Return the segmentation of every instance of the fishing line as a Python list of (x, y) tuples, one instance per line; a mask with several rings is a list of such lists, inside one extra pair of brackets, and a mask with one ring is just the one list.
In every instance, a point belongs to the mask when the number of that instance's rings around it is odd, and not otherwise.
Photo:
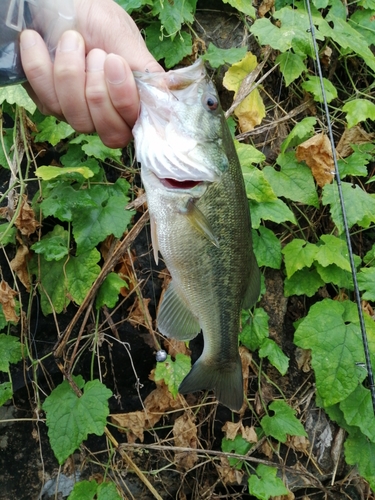
[(318, 47), (315, 34), (315, 28), (312, 17), (310, 0), (306, 0), (308, 14), (311, 34), (320, 84), (323, 98), (324, 110), (328, 131), (329, 139), (331, 144), (332, 154), (334, 165), (334, 175), (336, 180), (342, 215), (344, 229), (348, 251), (351, 270), (353, 280), (355, 299), (357, 307), (365, 356), (365, 360), (373, 409), (375, 415), (375, 387), (367, 336), (363, 313), (361, 305), (361, 299), (359, 290), (355, 265), (348, 224), (340, 176), (338, 166), (332, 127), (329, 113), (328, 104), (325, 92), (322, 73), (319, 56)]

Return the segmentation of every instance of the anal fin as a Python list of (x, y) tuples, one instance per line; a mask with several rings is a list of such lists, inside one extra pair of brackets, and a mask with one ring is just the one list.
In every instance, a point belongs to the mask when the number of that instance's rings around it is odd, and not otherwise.
[(201, 330), (198, 319), (193, 314), (187, 306), (185, 302), (176, 289), (172, 280), (169, 285), (162, 300), (157, 317), (157, 326), (160, 332), (167, 337), (171, 337), (180, 340), (192, 340)]

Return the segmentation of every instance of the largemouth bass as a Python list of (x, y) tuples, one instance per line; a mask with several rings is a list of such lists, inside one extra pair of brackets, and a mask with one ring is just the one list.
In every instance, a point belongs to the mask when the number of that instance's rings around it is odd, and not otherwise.
[(141, 176), (146, 192), (150, 215), (153, 252), (157, 263), (159, 250), (172, 277), (158, 310), (157, 327), (164, 336), (190, 341), (202, 330), (204, 337), (203, 352), (179, 387), (179, 392), (184, 394), (204, 389), (214, 390), (218, 401), (237, 412), (243, 404), (243, 381), (238, 345), (241, 307), (250, 308), (259, 297), (260, 277), (252, 247), (250, 214), (241, 170), (236, 151), (213, 84), (208, 78), (202, 61), (198, 60), (192, 66), (163, 73), (135, 73), (141, 104), (140, 114), (133, 130), (137, 158), (141, 165)]

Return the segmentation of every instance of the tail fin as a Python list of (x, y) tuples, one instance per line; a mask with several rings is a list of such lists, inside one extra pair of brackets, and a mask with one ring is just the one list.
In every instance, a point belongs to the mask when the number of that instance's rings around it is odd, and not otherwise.
[(242, 406), (244, 397), (243, 392), (243, 381), (240, 357), (239, 357), (235, 364), (233, 363), (229, 368), (216, 363), (212, 364), (200, 358), (196, 361), (191, 370), (181, 383), (179, 387), (179, 393), (184, 394), (195, 392), (201, 390), (214, 390), (218, 401), (229, 408), (234, 411), (239, 411)]

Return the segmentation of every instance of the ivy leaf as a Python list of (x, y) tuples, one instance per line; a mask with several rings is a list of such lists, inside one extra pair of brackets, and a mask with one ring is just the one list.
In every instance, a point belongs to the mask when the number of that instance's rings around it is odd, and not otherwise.
[(118, 296), (122, 288), (128, 288), (127, 283), (116, 273), (112, 273), (108, 274), (108, 275), (103, 283), (99, 289), (96, 298), (96, 308), (99, 309), (105, 305), (112, 309), (115, 306), (118, 300)]
[(253, 245), (254, 252), (259, 266), (266, 266), (275, 269), (280, 269), (282, 256), (281, 253), (281, 242), (271, 230), (261, 225), (257, 230), (252, 229)]
[(310, 267), (315, 259), (318, 249), (317, 245), (312, 244), (301, 239), (295, 238), (283, 248), (282, 252), (284, 255), (284, 261), (286, 269), (287, 277), (290, 278), (296, 272), (306, 267)]
[(242, 165), (242, 173), (244, 178), (246, 193), (248, 198), (255, 201), (260, 203), (264, 202), (277, 200), (277, 197), (268, 181), (265, 177), (263, 171), (262, 171), (255, 167), (251, 166)]
[(22, 85), (13, 85), (0, 88), (0, 106), (6, 100), (10, 105), (15, 104), (27, 110), (32, 115), (35, 111), (37, 106), (31, 99)]
[(153, 6), (152, 15), (159, 17), (161, 23), (166, 30), (168, 34), (174, 36), (181, 28), (182, 24), (187, 23), (194, 23), (194, 14), (197, 0), (174, 0), (173, 4), (168, 1), (158, 2), (160, 1), (154, 2)]
[(315, 268), (304, 268), (301, 270), (297, 271), (289, 278), (285, 279), (284, 284), (284, 293), (286, 297), (294, 295), (306, 295), (307, 297), (311, 297), (317, 292), (319, 288), (325, 285), (325, 281), (322, 279)]
[(331, 264), (335, 264), (342, 269), (350, 272), (351, 270), (348, 255), (348, 250), (347, 245), (345, 241), (333, 235), (322, 235), (319, 242), (324, 244), (319, 245), (315, 254), (315, 260), (324, 267), (326, 267)]
[(375, 490), (375, 444), (367, 439), (358, 429), (351, 431), (344, 445), (346, 462), (350, 465), (357, 465), (360, 475), (368, 481), (371, 489)]
[(290, 51), (282, 53), (277, 57), (275, 62), (280, 64), (280, 69), (284, 77), (286, 86), (288, 86), (302, 74), (307, 69), (304, 61), (304, 57), (300, 55), (294, 53)]
[(253, 228), (256, 229), (260, 226), (261, 220), (269, 220), (278, 223), (289, 221), (296, 225), (296, 220), (294, 214), (289, 208), (283, 201), (279, 199), (275, 199), (275, 200), (258, 203), (258, 201), (250, 200), (251, 215)]
[(367, 176), (367, 169), (366, 165), (370, 162), (372, 158), (371, 154), (364, 152), (356, 151), (345, 159), (338, 160), (338, 166), (341, 180), (348, 175), (357, 176)]
[(222, 3), (227, 3), (229, 4), (237, 10), (251, 17), (251, 18), (255, 18), (256, 17), (256, 13), (255, 9), (248, 0), (221, 0), (224, 2)]
[[(317, 76), (308, 76), (308, 80), (307, 80), (301, 84), (302, 88), (307, 92), (311, 93), (315, 101), (322, 103), (324, 100), (322, 91), (320, 78)], [(328, 103), (332, 101), (333, 99), (337, 98), (337, 90), (331, 82), (328, 79), (324, 78), (322, 79), (324, 88), (325, 96)]]
[(123, 179), (118, 179), (113, 186), (104, 186), (97, 185), (87, 190), (90, 197), (91, 203), (86, 206), (82, 206), (78, 209), (74, 209), (72, 216), (73, 226), (73, 232), (77, 245), (77, 254), (83, 253), (95, 247), (98, 243), (102, 241), (109, 235), (113, 234), (116, 238), (120, 238), (127, 228), (134, 213), (124, 209), (129, 199), (126, 195), (128, 188), (128, 183)]
[[(375, 0), (369, 0), (373, 3), (372, 8), (368, 7), (363, 9), (356, 9), (352, 16), (350, 17), (349, 22), (352, 27), (357, 31), (368, 41), (369, 45), (375, 45), (375, 32), (373, 24), (373, 16), (375, 8)], [(362, 3), (368, 3), (366, 2), (359, 2), (359, 6)]]
[(364, 359), (363, 347), (358, 323), (350, 322), (348, 315), (356, 315), (356, 307), (354, 303), (333, 301), (328, 298), (311, 306), (308, 314), (298, 326), (295, 333), (294, 340), (297, 346), (312, 350), (312, 364), (315, 373), (317, 390), (325, 406), (330, 406), (345, 399), (357, 386), (365, 374), (359, 372), (356, 364)]
[(11, 399), (13, 395), (12, 386), (11, 382), (3, 382), (5, 383), (0, 383), (0, 407), (10, 399)]
[(22, 352), (21, 345), (18, 338), (13, 336), (4, 334), (0, 334), (0, 371), (5, 372), (9, 372), (9, 367), (10, 363), (16, 363), (22, 359)]
[(190, 357), (182, 353), (178, 353), (174, 362), (169, 354), (165, 362), (157, 362), (155, 372), (155, 381), (163, 380), (168, 386), (168, 388), (174, 398), (178, 395), (178, 388), (182, 381), (191, 369), (191, 361)]
[(370, 390), (365, 388), (362, 384), (359, 384), (355, 390), (344, 400), (340, 404), (340, 408), (342, 411), (346, 421), (351, 426), (355, 426), (359, 428), (363, 434), (367, 436), (375, 444), (375, 421), (373, 411), (372, 400)]
[(362, 294), (362, 300), (375, 301), (375, 267), (371, 267), (369, 268), (362, 268), (360, 272), (357, 276), (358, 285), (360, 290), (366, 292)]
[(69, 233), (61, 226), (57, 224), (54, 227), (52, 231), (48, 233), (38, 242), (32, 245), (31, 248), (35, 253), (44, 255), (45, 260), (48, 261), (56, 260), (57, 261), (61, 259), (68, 254), (69, 250), (68, 248), (69, 242)]
[(83, 151), (88, 155), (103, 161), (110, 159), (117, 163), (121, 163), (122, 149), (113, 149), (108, 147), (104, 145), (97, 134), (91, 135), (81, 134), (70, 141), (70, 144), (80, 144)]
[(271, 364), (279, 371), (281, 375), (285, 375), (288, 369), (289, 364), (289, 360), (287, 356), (283, 352), (274, 340), (267, 338), (263, 340), (259, 353), (260, 358), (264, 358), (267, 357)]
[[(223, 453), (233, 453), (245, 456), (251, 448), (252, 444), (241, 436), (239, 433), (233, 440), (223, 437), (221, 446)], [(232, 457), (228, 457), (228, 461), (230, 466), (235, 468), (240, 471), (243, 465), (244, 461), (237, 458)]]
[(375, 120), (375, 104), (367, 99), (355, 99), (346, 103), (342, 108), (343, 112), (347, 113), (346, 118), (349, 128), (353, 127), (359, 123), (368, 119)]
[(238, 157), (242, 168), (247, 168), (251, 169), (255, 165), (263, 162), (267, 158), (263, 153), (253, 146), (249, 144), (245, 144), (238, 141), (234, 141), (235, 146)]
[(319, 206), (319, 202), (313, 177), (310, 168), (303, 164), (297, 161), (294, 152), (289, 152), (280, 154), (277, 159), (277, 163), (281, 168), (279, 172), (270, 166), (266, 166), (263, 170), (265, 177), (268, 180), (277, 196), (282, 196), (288, 199), (317, 207)]
[(232, 64), (236, 63), (245, 57), (247, 52), (247, 48), (245, 47), (235, 48), (235, 47), (228, 49), (222, 49), (217, 47), (212, 43), (210, 43), (206, 52), (203, 54), (202, 59), (209, 62), (210, 66), (213, 68), (217, 68), (225, 64)]
[(155, 58), (158, 61), (164, 58), (166, 68), (171, 68), (177, 64), (186, 56), (192, 54), (192, 38), (190, 34), (183, 31), (179, 33), (176, 37), (162, 37), (162, 27), (159, 23), (155, 22), (145, 29), (147, 47)]
[(38, 125), (39, 132), (36, 134), (35, 139), (36, 142), (41, 142), (48, 141), (53, 147), (57, 144), (63, 139), (67, 138), (75, 132), (73, 128), (68, 124), (64, 122), (58, 120), (52, 116), (48, 116), (40, 123)]
[(82, 303), (89, 291), (93, 283), (99, 274), (100, 270), (100, 266), (97, 264), (100, 259), (100, 252), (95, 248), (89, 251), (74, 257), (71, 256), (65, 266), (66, 284), (66, 294), (79, 305)]
[(269, 316), (263, 308), (256, 308), (252, 316), (245, 312), (242, 313), (242, 330), (239, 337), (242, 344), (246, 347), (251, 351), (257, 350), (263, 343), (264, 339), (268, 338), (269, 334), (269, 326), (268, 328)]
[(297, 418), (295, 417), (296, 411), (294, 410), (282, 400), (275, 400), (269, 405), (269, 409), (275, 414), (272, 416), (266, 415), (261, 420), (261, 425), (267, 436), (271, 436), (275, 438), (280, 442), (285, 443), (287, 439), (287, 435), (294, 436), (308, 436), (303, 426)]
[(315, 263), (316, 269), (319, 275), (325, 283), (332, 283), (341, 288), (349, 290), (353, 290), (353, 281), (352, 277), (351, 272), (345, 271), (341, 268), (333, 264), (324, 267), (317, 263)]
[[(369, 227), (371, 223), (375, 221), (375, 200), (374, 196), (369, 194), (363, 190), (357, 185), (352, 185), (351, 183), (341, 182), (349, 230), (355, 223), (365, 228)], [(336, 184), (326, 184), (323, 189), (323, 194), (322, 201), (323, 205), (330, 205), (330, 211), (332, 219), (338, 229), (340, 234), (343, 233), (344, 229), (340, 204), (338, 199), (337, 188)]]
[(288, 495), (288, 491), (281, 479), (276, 476), (278, 469), (261, 464), (259, 464), (256, 470), (256, 474), (251, 474), (248, 480), (248, 485), (250, 494), (261, 500), (269, 500), (271, 497)]
[(98, 379), (85, 383), (80, 375), (79, 377), (73, 377), (75, 382), (83, 392), (82, 396), (78, 397), (66, 380), (56, 387), (46, 399), (43, 404), (43, 409), (46, 413), (46, 423), (48, 427), (48, 433), (51, 446), (60, 465), (76, 450), (89, 434), (95, 434), (99, 436), (103, 434), (106, 424), (106, 420), (109, 414), (108, 399), (112, 396), (112, 392), (103, 385)]
[(289, 147), (293, 147), (297, 145), (311, 137), (314, 133), (314, 127), (316, 124), (316, 118), (312, 117), (306, 117), (296, 124), (283, 142), (281, 146), (281, 152), (284, 153)]

